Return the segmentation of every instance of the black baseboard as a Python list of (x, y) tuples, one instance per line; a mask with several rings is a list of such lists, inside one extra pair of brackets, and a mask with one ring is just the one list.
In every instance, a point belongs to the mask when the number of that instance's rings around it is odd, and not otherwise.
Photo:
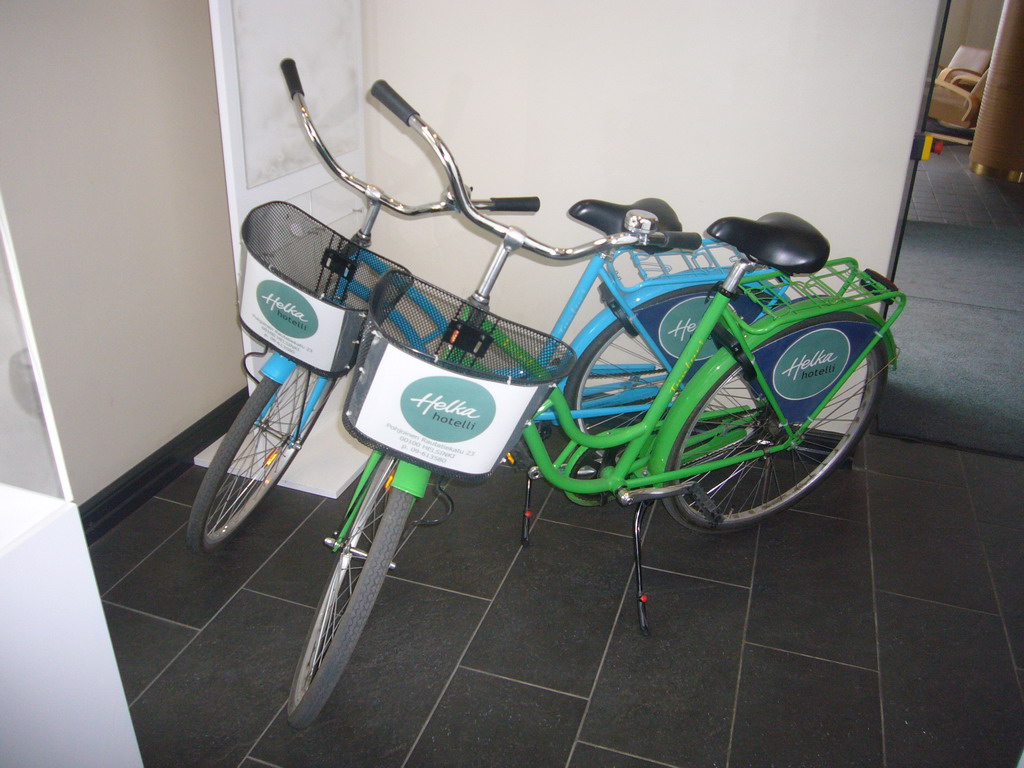
[(226, 401), (151, 455), (117, 480), (79, 506), (80, 513), (87, 540), (91, 544), (148, 500), (157, 492), (193, 465), (194, 456), (227, 431), (248, 396), (248, 389), (242, 389)]

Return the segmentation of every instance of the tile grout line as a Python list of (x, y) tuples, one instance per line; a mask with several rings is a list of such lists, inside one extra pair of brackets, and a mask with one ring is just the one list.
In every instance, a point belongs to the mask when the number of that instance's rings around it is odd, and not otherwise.
[(184, 507), (191, 510), (192, 504), (175, 499), (156, 495), (150, 498), (153, 499), (173, 504)]
[[(488, 616), (496, 600), (525, 547), (520, 546), (513, 557), (492, 597), (488, 600), (488, 604), (452, 669), (430, 711), (425, 718), (415, 738), (409, 748), (401, 764), (401, 768), (406, 766), (456, 675), (462, 666), (462, 662), (485, 620)], [(538, 514), (533, 524), (534, 526), (542, 515)], [(544, 504), (539, 508), (543, 509)]]
[(747, 640), (744, 644), (747, 646), (760, 648), (788, 655), (795, 656), (828, 664), (833, 664), (847, 668), (877, 674), (878, 670), (861, 665), (801, 652), (793, 651), (779, 647)]
[(258, 590), (244, 585), (239, 591), (245, 591), (262, 597), (298, 607), (307, 609), (312, 611), (316, 609), (316, 605), (309, 605)]
[[(1024, 705), (1024, 686), (1022, 686), (1021, 674), (1014, 651), (1013, 644), (1007, 624), (989, 555), (989, 546), (980, 536), (979, 522), (977, 518), (977, 507), (970, 484), (967, 484), (967, 493), (976, 527), (978, 531), (985, 563), (997, 609), (997, 614), (1002, 626), (1012, 667), (1021, 699)], [(967, 472), (962, 452), (958, 452), (962, 471), (966, 477)]]
[[(911, 480), (917, 482), (922, 482), (934, 485), (952, 488), (962, 488), (965, 486), (925, 478), (896, 474), (868, 468), (864, 470), (868, 475), (872, 474), (901, 480)], [(884, 434), (876, 434), (875, 437), (889, 440), (906, 441), (916, 445), (941, 448), (945, 450), (956, 450), (951, 446), (947, 446), (931, 443), (914, 441), (896, 436), (892, 436)]]
[(302, 521), (298, 523), (291, 533), (273, 550), (236, 591), (231, 594), (195, 634), (153, 678), (129, 704), (129, 709), (135, 705), (162, 676), (202, 634), (236, 596), (245, 589), (247, 584), (255, 577), (266, 564), (295, 534), (301, 526), (305, 524), (327, 500), (323, 498)]
[(170, 534), (163, 540), (158, 543), (137, 563), (127, 571), (102, 593), (101, 598), (107, 595), (151, 557), (153, 554), (181, 532), (188, 524), (187, 520), (180, 525)]
[(245, 762), (248, 759), (273, 768), (280, 768), (279, 766), (259, 759), (252, 755), (253, 751), (270, 729), (273, 724), (285, 709), (288, 703), (287, 698), (285, 701), (274, 714), (259, 735), (253, 742), (237, 767), (240, 768)]
[(740, 643), (740, 654), (735, 687), (732, 716), (730, 724), (726, 755), (725, 768), (729, 768), (732, 757), (732, 751), (738, 708), (739, 697), (742, 680), (748, 629), (754, 593), (754, 586), (759, 554), (762, 526), (758, 525), (755, 541), (748, 597), (748, 601)]
[[(968, 607), (931, 599), (906, 594), (888, 589), (875, 588), (877, 592), (894, 596), (904, 599), (943, 607), (983, 615), (997, 617), (999, 616), (998, 611), (989, 611)], [(982, 541), (976, 539), (976, 543), (983, 545)]]
[(586, 701), (587, 697), (583, 695), (561, 690), (500, 674), (477, 668), (465, 665), (459, 665), (462, 670), (492, 678), (509, 682), (571, 698)]
[(635, 562), (626, 579), (618, 607), (607, 638), (606, 643), (593, 680), (580, 721), (565, 763), (565, 768), (569, 767), (576, 750), (576, 745), (581, 742), (581, 735), (588, 716), (594, 693), (600, 680), (607, 657), (627, 596), (630, 592), (636, 569)]
[(871, 493), (870, 479), (868, 478), (865, 497), (865, 501), (868, 532), (868, 543), (871, 587), (872, 609), (875, 633), (876, 667), (877, 665), (879, 715), (882, 756), (882, 768), (887, 768), (887, 742), (885, 722), (885, 712), (883, 686), (880, 622), (878, 608), (878, 590), (877, 585), (873, 536)]
[[(783, 511), (790, 512), (842, 522), (858, 526), (863, 526), (866, 524), (860, 521), (837, 515), (830, 515), (825, 513), (800, 509), (797, 505)], [(851, 469), (850, 472), (862, 472), (865, 470), (859, 470)]]
[(625, 752), (583, 740), (578, 740), (577, 743), (614, 754), (623, 756), (664, 768), (683, 768), (674, 764), (664, 762), (632, 753)]
[(132, 613), (187, 629), (197, 633), (202, 630), (200, 628), (170, 619), (125, 605), (116, 602), (111, 600), (101, 599), (101, 603), (128, 611)]
[(698, 580), (704, 582), (712, 583), (730, 587), (749, 590), (750, 586), (712, 578), (654, 566), (643, 565), (645, 570), (651, 571)]
[[(599, 528), (595, 528), (574, 523), (551, 519), (547, 519), (546, 523), (572, 528), (610, 535), (631, 540), (632, 534), (624, 534)], [(627, 512), (623, 514), (629, 514)]]
[(386, 578), (430, 589), (452, 594), (469, 599), (485, 602), (489, 602), (492, 598), (488, 598), (429, 583), (391, 574), (387, 574)]

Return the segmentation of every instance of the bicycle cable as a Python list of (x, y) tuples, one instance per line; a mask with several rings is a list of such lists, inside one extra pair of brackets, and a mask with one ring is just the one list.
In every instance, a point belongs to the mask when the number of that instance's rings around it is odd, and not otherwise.
[(254, 383), (258, 384), (259, 380), (255, 375), (251, 373), (248, 367), (248, 359), (255, 356), (260, 357), (266, 355), (268, 351), (268, 347), (264, 344), (261, 351), (255, 351), (244, 354), (241, 362), (241, 366), (246, 377)]
[(454, 501), (445, 489), (448, 480), (443, 480), (438, 482), (436, 488), (438, 497), (443, 497), (447, 509), (440, 517), (430, 520), (426, 520), (426, 514), (433, 507), (433, 503), (424, 511), (424, 515), (418, 520), (412, 521), (411, 525), (428, 527), (438, 525), (446, 521), (452, 514), (455, 506)]

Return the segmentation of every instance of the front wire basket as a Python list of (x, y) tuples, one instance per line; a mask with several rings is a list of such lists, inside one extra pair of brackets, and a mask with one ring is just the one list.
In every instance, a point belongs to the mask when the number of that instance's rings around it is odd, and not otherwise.
[(556, 338), (492, 314), (401, 270), (385, 274), (372, 295), (366, 328), (344, 413), (345, 426), (365, 445), (399, 455), (406, 460), (452, 477), (472, 479), (488, 475), (521, 435), (523, 428), (553, 386), (567, 375), (576, 359), (570, 347)]
[[(243, 298), (242, 322), (250, 333), (279, 352), (324, 376), (340, 376), (350, 367), (371, 293), (383, 273), (400, 265), (359, 246), (294, 205), (282, 202), (270, 202), (252, 210), (242, 225), (242, 237), (248, 252)], [(254, 296), (268, 275), (312, 300), (311, 309), (316, 318), (310, 337), (323, 326), (321, 336), (336, 334), (336, 338), (323, 338), (326, 351), (315, 349), (319, 342), (303, 335), (307, 329), (294, 320), (295, 308), (287, 308), (288, 300), (280, 290), (270, 295), (265, 288)], [(268, 313), (268, 301), (278, 300), (274, 308), (280, 318)]]
[(404, 271), (393, 271), (383, 278), (372, 298), (369, 312), (371, 324), (392, 344), (441, 368), (472, 377), (528, 386), (557, 382), (568, 374), (576, 358), (570, 347), (554, 337), (495, 315)]

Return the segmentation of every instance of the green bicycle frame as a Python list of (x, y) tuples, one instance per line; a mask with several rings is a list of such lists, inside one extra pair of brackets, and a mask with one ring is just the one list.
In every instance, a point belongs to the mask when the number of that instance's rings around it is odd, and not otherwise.
[[(339, 551), (346, 540), (357, 513), (364, 501), (368, 482), (383, 456), (380, 451), (373, 451), (369, 459), (363, 469), (346, 512), (342, 526), (335, 534), (334, 552)], [(431, 474), (429, 470), (404, 462), (398, 462), (391, 483), (392, 487), (420, 498), (424, 497)]]
[[(592, 435), (578, 429), (562, 393), (556, 389), (541, 410), (553, 409), (571, 444), (553, 462), (534, 424), (527, 426), (523, 436), (542, 476), (560, 491), (576, 494), (595, 494), (677, 483), (690, 477), (791, 448), (880, 340), (884, 340), (891, 360), (895, 358), (895, 348), (889, 329), (904, 307), (905, 297), (896, 291), (872, 297), (873, 301), (897, 301), (896, 309), (885, 319), (862, 302), (841, 299), (793, 304), (772, 316), (767, 316), (752, 325), (745, 325), (729, 308), (730, 297), (718, 292), (642, 420), (637, 424)], [(752, 362), (755, 375), (770, 408), (777, 414), (786, 438), (777, 445), (718, 460), (693, 464), (681, 469), (667, 470), (669, 456), (679, 432), (716, 379), (738, 359), (728, 348), (719, 349), (684, 388), (679, 387), (717, 325), (721, 324), (737, 342), (741, 353)], [(801, 425), (788, 424), (777, 399), (752, 355), (755, 349), (789, 327), (825, 314), (844, 311), (854, 312), (878, 327), (874, 338), (834, 384), (824, 399)], [(623, 447), (615, 465), (605, 468), (600, 477), (588, 479), (570, 477), (558, 469), (579, 447), (599, 449)], [(741, 282), (746, 283), (765, 279), (751, 276)], [(717, 435), (718, 439), (729, 442), (729, 433)]]
[[(864, 278), (851, 260), (836, 260), (825, 267), (853, 268), (846, 283), (831, 298), (777, 305), (769, 299), (764, 315), (752, 324), (745, 323), (729, 307), (732, 297), (716, 291), (709, 306), (641, 421), (632, 425), (589, 435), (578, 428), (562, 392), (556, 387), (536, 415), (553, 410), (570, 444), (552, 461), (535, 423), (526, 424), (523, 437), (542, 476), (557, 489), (570, 494), (589, 495), (677, 484), (687, 478), (788, 449), (796, 444), (879, 341), (885, 343), (890, 361), (897, 353), (889, 328), (902, 311), (906, 296), (887, 286), (852, 299), (842, 297), (854, 277)], [(801, 424), (790, 424), (754, 357), (754, 351), (795, 325), (833, 312), (851, 312), (876, 327), (874, 336), (809, 416)], [(679, 469), (668, 470), (669, 458), (679, 432), (713, 385), (741, 356), (749, 360), (768, 407), (777, 415), (785, 438), (778, 444), (721, 459), (695, 463)], [(614, 465), (605, 467), (599, 477), (583, 479), (569, 476), (562, 468), (583, 449), (622, 448)], [(431, 471), (400, 460), (391, 485), (420, 498), (424, 495)], [(735, 339), (739, 349), (736, 353), (724, 346), (702, 365), (685, 387), (681, 385), (718, 325)], [(738, 422), (706, 433), (691, 455), (695, 459), (733, 441)], [(375, 452), (360, 479), (338, 540), (342, 541), (365, 492), (365, 487), (381, 456)], [(767, 276), (761, 273), (745, 276), (740, 286), (759, 285), (777, 276), (786, 287), (789, 278), (781, 273)], [(885, 319), (866, 304), (882, 301), (896, 304)], [(517, 359), (527, 352), (512, 348), (510, 358)], [(498, 344), (512, 340), (496, 339)]]

